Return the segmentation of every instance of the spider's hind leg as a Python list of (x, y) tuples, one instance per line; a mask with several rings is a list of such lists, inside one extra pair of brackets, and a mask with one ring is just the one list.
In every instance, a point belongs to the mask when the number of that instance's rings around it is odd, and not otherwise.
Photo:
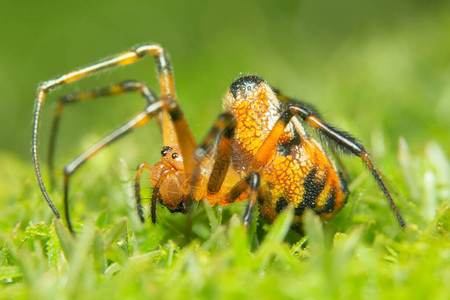
[[(269, 157), (267, 149), (273, 149), (281, 134), (292, 119), (297, 116), (317, 131), (324, 141), (329, 143), (337, 149), (345, 153), (360, 157), (370, 170), (378, 185), (383, 192), (397, 218), (398, 221), (402, 228), (406, 227), (405, 222), (394, 201), (379, 172), (374, 165), (369, 155), (361, 143), (349, 134), (334, 127), (323, 121), (315, 111), (315, 110), (303, 105), (296, 101), (291, 101), (292, 103), (287, 104), (281, 116), (274, 126), (269, 135), (260, 148), (251, 166), (251, 170), (255, 170), (264, 165)], [(278, 94), (279, 98), (282, 95)]]

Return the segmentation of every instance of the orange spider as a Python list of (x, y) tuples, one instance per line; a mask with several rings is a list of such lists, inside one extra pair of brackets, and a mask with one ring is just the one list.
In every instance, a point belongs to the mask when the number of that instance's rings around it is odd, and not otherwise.
[(161, 152), (161, 161), (152, 166), (146, 162), (138, 165), (135, 186), (138, 213), (141, 221), (145, 221), (140, 195), (141, 174), (145, 170), (149, 171), (153, 191), (151, 201), (151, 221), (156, 223), (156, 203), (160, 202), (172, 212), (187, 212), (195, 201), (207, 200), (211, 206), (218, 204), (222, 206), (249, 199), (242, 221), (247, 228), (250, 223), (255, 206), (259, 205), (261, 216), (273, 221), (289, 204), (295, 208), (294, 226), (300, 226), (305, 209), (311, 209), (324, 220), (329, 220), (340, 210), (347, 200), (348, 192), (345, 182), (333, 161), (318, 142), (304, 130), (302, 123), (310, 125), (325, 142), (344, 153), (359, 156), (369, 169), (389, 202), (401, 226), (405, 228), (405, 223), (380, 175), (363, 146), (352, 136), (324, 122), (314, 108), (309, 105), (289, 98), (272, 88), (258, 76), (243, 76), (233, 82), (224, 97), (224, 110), (200, 145), (196, 143), (180, 108), (176, 97), (171, 66), (165, 49), (158, 45), (150, 44), (138, 47), (98, 63), (71, 72), (42, 84), (38, 87), (34, 118), (32, 148), (35, 169), (40, 188), (44, 197), (56, 216), (61, 217), (47, 193), (40, 171), (37, 144), (38, 129), (41, 107), (47, 93), (57, 86), (73, 82), (104, 69), (133, 63), (148, 55), (153, 56), (156, 61), (160, 93), (159, 97), (144, 83), (137, 81), (126, 81), (113, 86), (65, 96), (60, 99), (53, 123), (50, 141), (49, 162), (51, 178), (53, 182), (53, 158), (55, 139), (60, 117), (66, 104), (107, 96), (138, 91), (147, 104), (144, 110), (69, 163), (64, 170), (64, 207), (68, 227), (73, 232), (69, 215), (68, 202), (69, 178), (80, 166), (106, 146), (135, 129), (141, 127), (155, 117), (161, 128), (164, 146)]

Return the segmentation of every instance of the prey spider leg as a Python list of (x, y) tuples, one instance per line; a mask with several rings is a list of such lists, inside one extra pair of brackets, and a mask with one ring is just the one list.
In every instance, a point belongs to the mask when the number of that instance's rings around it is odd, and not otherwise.
[(60, 98), (56, 107), (51, 129), (49, 141), (48, 162), (51, 186), (54, 186), (55, 181), (54, 172), (54, 158), (56, 139), (59, 127), (61, 117), (66, 105), (84, 102), (102, 97), (110, 96), (114, 96), (126, 93), (137, 92), (144, 98), (147, 106), (157, 101), (157, 96), (146, 84), (140, 81), (132, 80), (128, 80), (114, 85), (78, 93), (65, 95)]
[[(196, 144), (194, 139), (176, 99), (173, 76), (170, 64), (165, 49), (158, 45), (154, 44), (150, 44), (137, 47), (113, 57), (92, 65), (70, 72), (55, 79), (42, 83), (38, 88), (33, 122), (32, 145), (32, 152), (35, 171), (39, 186), (46, 201), (57, 218), (60, 218), (60, 214), (51, 199), (47, 191), (41, 175), (38, 153), (38, 132), (41, 108), (45, 98), (50, 91), (61, 85), (70, 83), (105, 69), (126, 65), (136, 62), (148, 55), (153, 56), (156, 62), (160, 89), (160, 101), (157, 111), (165, 111), (170, 117), (177, 140), (181, 147), (182, 154), (189, 159), (184, 159), (185, 169), (188, 174), (192, 172), (194, 165), (193, 159), (192, 159)], [(79, 163), (84, 158), (81, 156), (67, 166), (69, 171), (78, 165)], [(144, 119), (148, 116), (147, 110), (138, 115)], [(150, 105), (151, 110), (156, 108)], [(94, 151), (95, 147), (89, 150)]]

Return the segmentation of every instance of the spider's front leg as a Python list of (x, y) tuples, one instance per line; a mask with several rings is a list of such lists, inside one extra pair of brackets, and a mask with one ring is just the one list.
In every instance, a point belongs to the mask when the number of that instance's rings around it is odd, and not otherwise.
[[(188, 127), (185, 119), (176, 99), (173, 76), (170, 63), (165, 50), (159, 45), (150, 44), (137, 47), (113, 57), (92, 65), (70, 72), (55, 79), (42, 83), (37, 90), (37, 98), (35, 104), (35, 109), (33, 125), (32, 144), (32, 152), (35, 171), (39, 186), (45, 199), (57, 218), (61, 217), (48, 194), (41, 174), (38, 153), (38, 131), (42, 105), (48, 93), (56, 87), (76, 81), (103, 70), (130, 64), (138, 61), (142, 58), (148, 55), (153, 56), (156, 62), (157, 67), (160, 91), (160, 97), (158, 102), (149, 105), (139, 114), (127, 123), (116, 130), (78, 157), (65, 168), (65, 201), (66, 206), (65, 210), (68, 218), (67, 198), (70, 175), (76, 170), (88, 159), (103, 148), (125, 134), (138, 127), (142, 126), (162, 111), (173, 121), (172, 127), (177, 137), (178, 143), (182, 146), (181, 151), (184, 157), (192, 158), (196, 147), (195, 141)], [(194, 167), (193, 159), (186, 159), (184, 162), (186, 172), (191, 173)], [(69, 228), (72, 230), (69, 219), (68, 221)]]

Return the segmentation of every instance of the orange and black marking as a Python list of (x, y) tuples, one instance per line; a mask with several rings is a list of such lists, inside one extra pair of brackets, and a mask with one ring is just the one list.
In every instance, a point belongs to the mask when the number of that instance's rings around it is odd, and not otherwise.
[(260, 172), (262, 185), (267, 185), (266, 192), (260, 199), (262, 215), (272, 220), (289, 205), (294, 205), (296, 216), (294, 222), (301, 223), (301, 217), (306, 209), (312, 209), (324, 220), (331, 219), (344, 205), (348, 196), (348, 190), (344, 180), (332, 160), (318, 142), (313, 139), (305, 130), (300, 122), (302, 121), (318, 131), (319, 135), (333, 146), (343, 152), (361, 156), (371, 171), (391, 204), (401, 225), (404, 226), (404, 222), (383, 182), (369, 159), (364, 160), (368, 156), (362, 145), (350, 135), (331, 126), (322, 121), (315, 110), (309, 106), (290, 99), (270, 87), (267, 83), (257, 76), (246, 76), (235, 80), (225, 98), (225, 110), (230, 112), (235, 116), (237, 123), (234, 158), (233, 162), (236, 169), (245, 172)]
[(59, 122), (66, 105), (85, 102), (102, 97), (116, 96), (126, 93), (137, 92), (145, 101), (145, 108), (126, 123), (119, 127), (76, 158), (64, 168), (64, 210), (69, 229), (73, 231), (69, 215), (69, 184), (71, 176), (85, 163), (103, 149), (123, 136), (155, 119), (161, 129), (164, 145), (161, 151), (161, 160), (153, 165), (145, 162), (137, 167), (134, 187), (138, 216), (143, 223), (145, 216), (140, 193), (142, 173), (146, 171), (150, 173), (150, 182), (153, 188), (150, 207), (151, 222), (156, 223), (156, 206), (159, 202), (173, 212), (189, 212), (194, 201), (207, 201), (211, 205), (227, 205), (249, 199), (243, 218), (244, 226), (248, 227), (253, 217), (254, 209), (258, 206), (263, 217), (273, 220), (290, 205), (294, 208), (295, 214), (293, 227), (301, 227), (303, 213), (309, 208), (324, 220), (329, 220), (341, 209), (347, 200), (348, 190), (344, 179), (334, 162), (319, 142), (314, 139), (303, 126), (307, 125), (317, 132), (322, 141), (338, 152), (360, 157), (370, 171), (389, 202), (401, 226), (405, 227), (405, 223), (382, 178), (362, 144), (349, 134), (323, 121), (319, 114), (311, 105), (289, 98), (270, 86), (261, 78), (253, 75), (240, 77), (233, 82), (224, 97), (224, 112), (218, 118), (202, 142), (197, 145), (177, 100), (172, 69), (166, 50), (158, 45), (150, 44), (140, 46), (95, 64), (68, 73), (55, 79), (42, 83), (38, 89), (34, 117), (32, 148), (35, 169), (39, 185), (46, 201), (58, 219), (60, 214), (48, 195), (41, 175), (37, 148), (40, 113), (43, 102), (49, 92), (58, 86), (76, 81), (103, 70), (134, 63), (146, 56), (152, 56), (155, 60), (159, 83), (159, 95), (141, 81), (129, 80), (106, 87), (68, 95), (60, 98), (53, 121), (50, 138), (49, 164), (52, 182), (55, 143)]
[(279, 100), (276, 93), (261, 78), (254, 76), (247, 76), (239, 79), (232, 85), (225, 101), (227, 110), (234, 114), (238, 122), (236, 131), (234, 164), (238, 170), (260, 172), (262, 184), (266, 186), (266, 193), (260, 199), (262, 215), (272, 220), (289, 205), (294, 205), (296, 217), (294, 222), (301, 222), (301, 217), (305, 209), (313, 209), (325, 220), (331, 218), (342, 206), (346, 200), (348, 192), (335, 165), (319, 144), (306, 133), (299, 123), (291, 123), (292, 119), (301, 112), (307, 111), (291, 104), (285, 105)]

